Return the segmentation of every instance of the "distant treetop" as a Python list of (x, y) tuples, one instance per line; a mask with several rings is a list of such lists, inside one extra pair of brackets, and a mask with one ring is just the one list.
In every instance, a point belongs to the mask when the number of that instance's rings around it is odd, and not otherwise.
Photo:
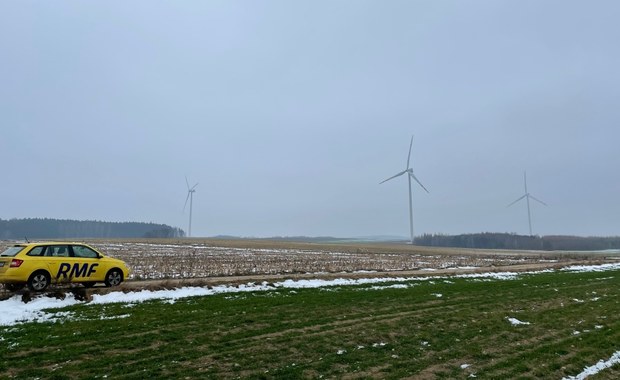
[(68, 220), (44, 218), (26, 218), (22, 219), (0, 220), (0, 239), (56, 239), (79, 238), (169, 238), (185, 236), (185, 232), (179, 228), (163, 224), (134, 222), (114, 222)]

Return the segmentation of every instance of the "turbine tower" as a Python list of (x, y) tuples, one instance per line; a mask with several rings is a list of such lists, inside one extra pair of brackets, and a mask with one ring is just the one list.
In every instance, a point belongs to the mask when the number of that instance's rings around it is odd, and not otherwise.
[(193, 194), (196, 190), (195, 189), (198, 184), (197, 182), (193, 187), (190, 188), (189, 183), (187, 179), (187, 177), (185, 177), (188, 191), (188, 193), (183, 210), (185, 211), (185, 209), (187, 205), (188, 199), (190, 203), (189, 220), (188, 238), (189, 237), (191, 237), (192, 217), (193, 199)]
[(530, 199), (532, 199), (540, 203), (545, 206), (547, 206), (547, 204), (531, 195), (528, 191), (527, 186), (526, 173), (524, 170), (524, 182), (525, 194), (513, 202), (508, 205), (507, 207), (509, 207), (516, 203), (525, 198), (526, 199), (528, 215), (529, 232), (530, 236), (533, 236), (532, 231), (531, 217), (530, 204)]
[(409, 174), (407, 175), (408, 181), (408, 185), (409, 193), (408, 191), (409, 207), (410, 235), (411, 243), (412, 245), (414, 241), (413, 221), (412, 202), (412, 198), (411, 179), (413, 179), (428, 193), (428, 191), (416, 177), (413, 172), (412, 168), (410, 168), (410, 159), (412, 147), (413, 139), (412, 135), (411, 139), (407, 161), (406, 169), (385, 180), (379, 183), (381, 184), (404, 174)]

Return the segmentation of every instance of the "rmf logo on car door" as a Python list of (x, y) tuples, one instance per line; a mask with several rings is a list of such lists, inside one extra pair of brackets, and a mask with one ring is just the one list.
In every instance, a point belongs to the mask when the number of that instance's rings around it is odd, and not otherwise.
[(98, 274), (97, 270), (100, 264), (93, 259), (86, 258), (70, 257), (69, 245), (55, 245), (51, 246), (48, 246), (44, 256), (47, 258), (51, 273), (54, 274), (57, 281), (82, 278), (87, 279)]
[(60, 280), (62, 275), (62, 279), (88, 277), (96, 273), (98, 265), (100, 264), (96, 263), (89, 264), (87, 263), (79, 264), (81, 263), (74, 263), (73, 265), (64, 262), (60, 264), (56, 277), (56, 278)]

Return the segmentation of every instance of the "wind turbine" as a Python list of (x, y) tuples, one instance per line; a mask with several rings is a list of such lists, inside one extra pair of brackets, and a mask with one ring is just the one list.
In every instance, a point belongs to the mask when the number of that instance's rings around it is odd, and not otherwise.
[(193, 201), (193, 194), (196, 190), (195, 189), (198, 184), (197, 182), (194, 186), (190, 188), (189, 183), (187, 179), (187, 177), (185, 177), (188, 191), (188, 193), (183, 210), (184, 212), (187, 205), (188, 199), (190, 203), (189, 220), (188, 238), (189, 237), (191, 237), (192, 215)]
[(533, 236), (532, 231), (531, 218), (530, 203), (530, 199), (532, 199), (544, 205), (545, 206), (547, 206), (547, 204), (531, 195), (528, 191), (527, 186), (526, 173), (524, 170), (524, 182), (525, 194), (513, 202), (508, 205), (507, 207), (509, 207), (516, 203), (525, 198), (527, 202), (528, 219), (530, 236)]
[(406, 169), (385, 180), (379, 183), (381, 184), (404, 174), (408, 174), (407, 176), (408, 180), (409, 198), (409, 209), (410, 229), (410, 233), (411, 243), (412, 245), (414, 240), (413, 223), (412, 200), (411, 178), (413, 179), (428, 193), (428, 191), (416, 177), (413, 173), (413, 171), (410, 167), (410, 159), (413, 140), (413, 135), (411, 139), (407, 161)]

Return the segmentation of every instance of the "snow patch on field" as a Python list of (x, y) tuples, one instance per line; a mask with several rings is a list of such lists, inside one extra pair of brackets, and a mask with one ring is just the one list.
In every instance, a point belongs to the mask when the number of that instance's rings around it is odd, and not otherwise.
[(586, 367), (582, 372), (575, 376), (564, 377), (562, 380), (580, 380), (585, 379), (589, 376), (594, 375), (605, 369), (610, 368), (616, 364), (620, 364), (620, 351), (616, 351), (608, 360), (601, 360), (596, 364), (592, 366)]
[(522, 321), (521, 321), (518, 319), (510, 317), (507, 317), (507, 319), (511, 324), (516, 326), (517, 325), (530, 325), (530, 322)]
[(53, 320), (57, 317), (52, 314), (44, 312), (45, 309), (60, 308), (77, 304), (81, 302), (69, 296), (63, 300), (59, 300), (54, 298), (44, 297), (38, 297), (27, 303), (22, 302), (21, 297), (16, 295), (9, 299), (0, 302), (0, 326), (12, 325), (16, 323), (34, 321), (45, 322)]
[(578, 272), (601, 272), (611, 270), (615, 270), (620, 269), (620, 263), (608, 263), (610, 264), (592, 265), (578, 265), (567, 267), (562, 269), (563, 271)]
[(406, 289), (410, 287), (410, 285), (406, 284), (394, 284), (392, 285), (380, 286), (378, 285), (370, 287), (369, 289), (374, 290), (394, 289)]

